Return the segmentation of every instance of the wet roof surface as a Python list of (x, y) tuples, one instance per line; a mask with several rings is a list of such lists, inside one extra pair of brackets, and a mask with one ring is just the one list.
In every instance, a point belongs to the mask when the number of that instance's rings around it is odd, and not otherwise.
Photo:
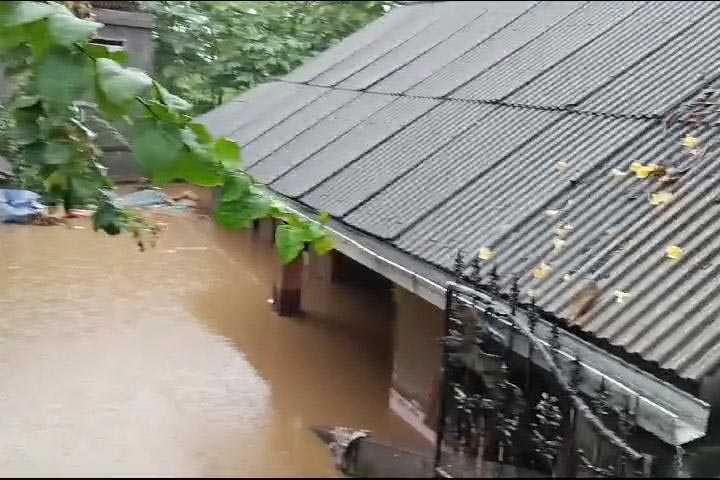
[[(672, 184), (613, 174), (615, 168), (626, 172), (632, 162), (670, 164), (689, 161), (680, 142), (686, 131), (663, 129), (661, 118), (714, 82), (720, 54), (720, 4), (713, 2), (438, 2), (401, 6), (282, 79), (259, 87), (201, 117), (215, 134), (227, 135), (244, 145), (244, 156), (250, 172), (274, 190), (319, 211), (327, 211), (345, 224), (440, 268), (450, 270), (457, 250), (495, 249), (500, 272), (520, 275), (523, 292), (531, 288), (540, 307), (595, 336), (686, 378), (699, 379), (720, 366), (720, 303), (717, 299), (720, 202), (715, 199), (718, 172), (710, 155), (690, 161), (691, 169)], [(602, 293), (591, 312), (573, 321), (569, 305), (582, 277), (595, 279)], [(652, 206), (649, 195), (662, 190), (674, 194), (669, 205)], [(551, 274), (539, 281), (529, 273), (543, 261), (552, 267)], [(676, 263), (664, 257), (667, 246), (682, 246), (685, 255)], [(554, 245), (558, 225), (572, 226), (561, 249)], [(629, 293), (618, 303), (615, 290)], [(700, 141), (713, 133), (703, 130)]]

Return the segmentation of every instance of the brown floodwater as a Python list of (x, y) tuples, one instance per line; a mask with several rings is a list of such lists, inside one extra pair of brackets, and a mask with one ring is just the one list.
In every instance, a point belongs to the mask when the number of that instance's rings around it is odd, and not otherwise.
[(275, 261), (271, 247), (252, 240), (249, 235), (224, 232), (205, 216), (164, 217), (168, 224), (157, 246), (141, 254), (128, 236), (112, 237), (93, 232), (86, 220), (77, 220), (74, 227), (0, 226), (0, 475), (249, 476), (338, 476), (327, 449), (307, 428), (316, 424), (338, 424), (374, 430), (377, 438), (416, 448), (423, 445), (419, 437), (387, 408), (392, 365), (392, 301), (389, 291), (365, 291), (346, 286), (329, 286), (310, 276), (310, 283), (318, 283), (304, 299), (306, 315), (299, 319), (276, 317), (269, 303)]

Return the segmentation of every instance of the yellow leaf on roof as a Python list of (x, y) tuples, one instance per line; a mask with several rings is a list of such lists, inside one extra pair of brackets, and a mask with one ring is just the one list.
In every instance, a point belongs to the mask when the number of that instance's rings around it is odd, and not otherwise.
[(532, 275), (537, 279), (543, 279), (547, 277), (552, 271), (552, 267), (544, 262), (539, 265), (539, 266), (532, 270)]
[(667, 248), (666, 252), (666, 256), (671, 259), (676, 260), (680, 259), (683, 255), (684, 254), (683, 249), (678, 246), (672, 245)]
[(689, 149), (696, 149), (699, 144), (699, 139), (696, 137), (690, 135), (686, 135), (683, 140), (682, 142), (683, 146), (684, 146)]
[(478, 255), (478, 259), (479, 258), (483, 260), (491, 260), (495, 258), (497, 253), (493, 250), (485, 247), (479, 249)]
[(637, 177), (640, 178), (646, 178), (655, 170), (651, 167), (647, 166), (642, 166), (635, 171)]
[(673, 197), (673, 193), (662, 191), (661, 192), (653, 193), (650, 200), (652, 205), (656, 206), (665, 204), (671, 201)]
[(633, 162), (630, 167), (629, 170), (633, 172), (638, 173), (636, 172), (644, 166), (641, 163), (637, 162)]

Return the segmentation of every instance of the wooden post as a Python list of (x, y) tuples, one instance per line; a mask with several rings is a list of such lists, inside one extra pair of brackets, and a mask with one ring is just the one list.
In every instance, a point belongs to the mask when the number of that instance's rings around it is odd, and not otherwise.
[(289, 264), (281, 266), (279, 277), (273, 288), (274, 310), (281, 316), (291, 316), (299, 314), (301, 310), (301, 296), (303, 272), (303, 256), (301, 255)]

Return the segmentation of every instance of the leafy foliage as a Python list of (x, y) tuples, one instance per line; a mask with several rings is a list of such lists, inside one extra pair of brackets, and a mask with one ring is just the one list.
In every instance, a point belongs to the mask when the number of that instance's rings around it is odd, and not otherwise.
[(144, 3), (146, 9), (156, 17), (156, 61), (160, 80), (195, 104), (197, 114), (223, 102), (227, 97), (274, 77), (286, 74), (307, 58), (316, 54), (384, 13), (393, 3), (385, 1), (252, 1), (237, 2), (215, 1), (157, 1)]
[(278, 228), (279, 254), (283, 262), (292, 262), (309, 244), (318, 254), (332, 250), (333, 242), (326, 229), (293, 213), (267, 196), (265, 190), (241, 169), (240, 148), (228, 138), (215, 139), (203, 125), (194, 122), (189, 114), (193, 105), (171, 93), (140, 70), (124, 66), (127, 58), (98, 45), (89, 45), (89, 40), (101, 25), (89, 20), (80, 19), (59, 3), (26, 2), (0, 2), (0, 55), (15, 77), (21, 78), (4, 125), (12, 128), (12, 135), (3, 135), (3, 149), (11, 152), (17, 168), (37, 181), (32, 187), (44, 190), (46, 198), (61, 200), (66, 210), (91, 203), (97, 206), (93, 219), (94, 228), (114, 236), (127, 230), (137, 239), (140, 249), (144, 248), (142, 232), (150, 232), (155, 238), (158, 229), (139, 215), (119, 208), (109, 193), (112, 185), (99, 161), (102, 153), (95, 143), (96, 134), (85, 124), (81, 106), (93, 100), (97, 105), (96, 110), (107, 120), (127, 124), (129, 133), (128, 141), (137, 159), (155, 183), (160, 184), (181, 180), (205, 187), (222, 187), (223, 193), (216, 217), (220, 223), (230, 228), (246, 228), (255, 220), (272, 216), (286, 223)]

